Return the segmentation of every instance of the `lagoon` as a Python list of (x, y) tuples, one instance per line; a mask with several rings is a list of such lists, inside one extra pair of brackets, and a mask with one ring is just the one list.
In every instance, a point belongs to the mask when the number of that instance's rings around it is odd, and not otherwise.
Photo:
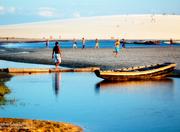
[[(43, 74), (21, 75), (12, 77), (10, 81), (6, 82), (5, 84), (12, 92), (6, 96), (6, 98), (15, 100), (13, 104), (11, 103), (0, 107), (0, 117), (26, 118), (31, 119), (51, 120), (63, 122), (69, 122), (81, 126), (85, 132), (112, 132), (127, 131), (125, 132), (138, 131), (145, 132), (150, 131), (157, 132), (161, 131), (165, 132), (174, 131), (180, 131), (179, 121), (180, 122), (180, 79), (178, 78), (170, 78), (160, 81), (136, 81), (116, 83), (111, 83), (105, 82), (95, 76), (94, 73), (53, 73), (51, 74)], [(0, 61), (0, 65), (1, 69), (5, 65), (9, 67), (18, 67), (22, 66), (31, 67), (41, 66), (41, 65), (20, 63), (4, 61)], [(46, 66), (50, 65), (42, 65)]]
[[(45, 42), (34, 42), (30, 43), (26, 42), (16, 43), (10, 43), (6, 42), (8, 43), (0, 43), (0, 48), (25, 48), (29, 49), (33, 48), (31, 49), (43, 48), (47, 48)], [(134, 44), (132, 40), (132, 43), (131, 41), (126, 44), (126, 48), (144, 48), (161, 47), (167, 47), (171, 46), (175, 47), (179, 47), (180, 45), (179, 43), (177, 43), (170, 45), (166, 43), (163, 41), (162, 40), (160, 44), (144, 44), (140, 43)], [(99, 40), (99, 47), (102, 48), (113, 48), (114, 46), (115, 41), (113, 40)], [(72, 48), (73, 42), (73, 41), (68, 40), (66, 41), (59, 41), (61, 48)], [(95, 41), (93, 40), (87, 40), (86, 43), (86, 48), (94, 48), (95, 46)], [(77, 42), (77, 46), (78, 48), (82, 48), (82, 43), (79, 39)], [(49, 45), (48, 48), (53, 48), (55, 42), (51, 41), (50, 43), (49, 41)], [(122, 45), (121, 46), (122, 48)]]

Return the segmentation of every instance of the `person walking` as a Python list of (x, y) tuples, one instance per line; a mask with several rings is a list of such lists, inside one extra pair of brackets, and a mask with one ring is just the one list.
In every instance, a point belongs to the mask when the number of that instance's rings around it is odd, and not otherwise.
[(126, 48), (126, 40), (124, 39), (122, 39), (122, 48)]
[(46, 48), (50, 47), (49, 46), (49, 40), (47, 38), (46, 43)]
[(85, 49), (85, 38), (83, 36), (82, 41), (82, 49)]
[(96, 37), (95, 44), (95, 48), (99, 48), (99, 42), (97, 38)]
[(58, 42), (56, 40), (55, 45), (53, 48), (52, 56), (52, 60), (53, 58), (55, 63), (56, 69), (58, 69), (58, 65), (59, 66), (61, 62), (62, 52)]

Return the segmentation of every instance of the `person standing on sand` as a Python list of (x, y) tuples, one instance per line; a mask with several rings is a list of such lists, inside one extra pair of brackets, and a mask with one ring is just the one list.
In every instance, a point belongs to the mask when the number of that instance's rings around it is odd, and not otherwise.
[(99, 48), (99, 42), (97, 38), (96, 37), (95, 44), (95, 48)]
[(53, 58), (55, 63), (56, 69), (57, 69), (61, 62), (62, 53), (61, 52), (60, 46), (59, 46), (57, 41), (56, 40), (55, 45), (53, 48), (52, 56), (52, 60)]
[(49, 40), (47, 38), (46, 42), (46, 46), (48, 49), (49, 45)]
[(121, 40), (117, 39), (114, 46), (115, 48), (115, 55), (117, 58), (119, 53), (120, 47), (120, 41)]
[(77, 44), (76, 39), (73, 39), (73, 48), (77, 48)]
[(173, 41), (171, 37), (170, 42), (170, 44), (173, 44)]
[(125, 43), (126, 45), (126, 43), (125, 39), (122, 39), (122, 48), (126, 48)]
[(85, 38), (83, 36), (82, 41), (82, 49), (85, 49)]

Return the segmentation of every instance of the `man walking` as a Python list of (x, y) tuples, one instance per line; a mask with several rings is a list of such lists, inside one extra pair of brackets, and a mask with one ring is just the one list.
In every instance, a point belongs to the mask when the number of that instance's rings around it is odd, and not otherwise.
[(55, 64), (57, 70), (59, 65), (60, 65), (61, 61), (61, 56), (62, 58), (61, 51), (60, 46), (59, 46), (57, 41), (56, 40), (55, 45), (53, 49), (52, 55), (52, 59), (54, 59)]

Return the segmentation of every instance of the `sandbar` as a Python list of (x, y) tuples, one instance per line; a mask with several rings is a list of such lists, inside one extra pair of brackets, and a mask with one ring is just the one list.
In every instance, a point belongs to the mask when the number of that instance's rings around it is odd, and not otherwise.
[[(77, 48), (79, 49), (62, 49), (62, 61), (61, 66), (73, 68), (90, 67), (99, 67), (103, 69), (111, 69), (128, 67), (145, 65), (158, 64), (168, 62), (172, 62), (177, 64), (176, 69), (180, 70), (180, 47), (173, 47), (169, 46), (169, 47), (144, 48), (133, 48), (121, 49), (118, 57), (115, 57), (113, 53), (114, 49), (108, 48), (103, 48), (95, 49), (91, 48), (83, 49)], [(16, 49), (4, 48), (0, 53), (0, 59), (5, 60), (7, 60), (19, 62), (34, 63), (39, 64), (49, 64), (53, 65), (54, 63), (52, 57), (52, 49), (48, 48), (38, 49)]]

